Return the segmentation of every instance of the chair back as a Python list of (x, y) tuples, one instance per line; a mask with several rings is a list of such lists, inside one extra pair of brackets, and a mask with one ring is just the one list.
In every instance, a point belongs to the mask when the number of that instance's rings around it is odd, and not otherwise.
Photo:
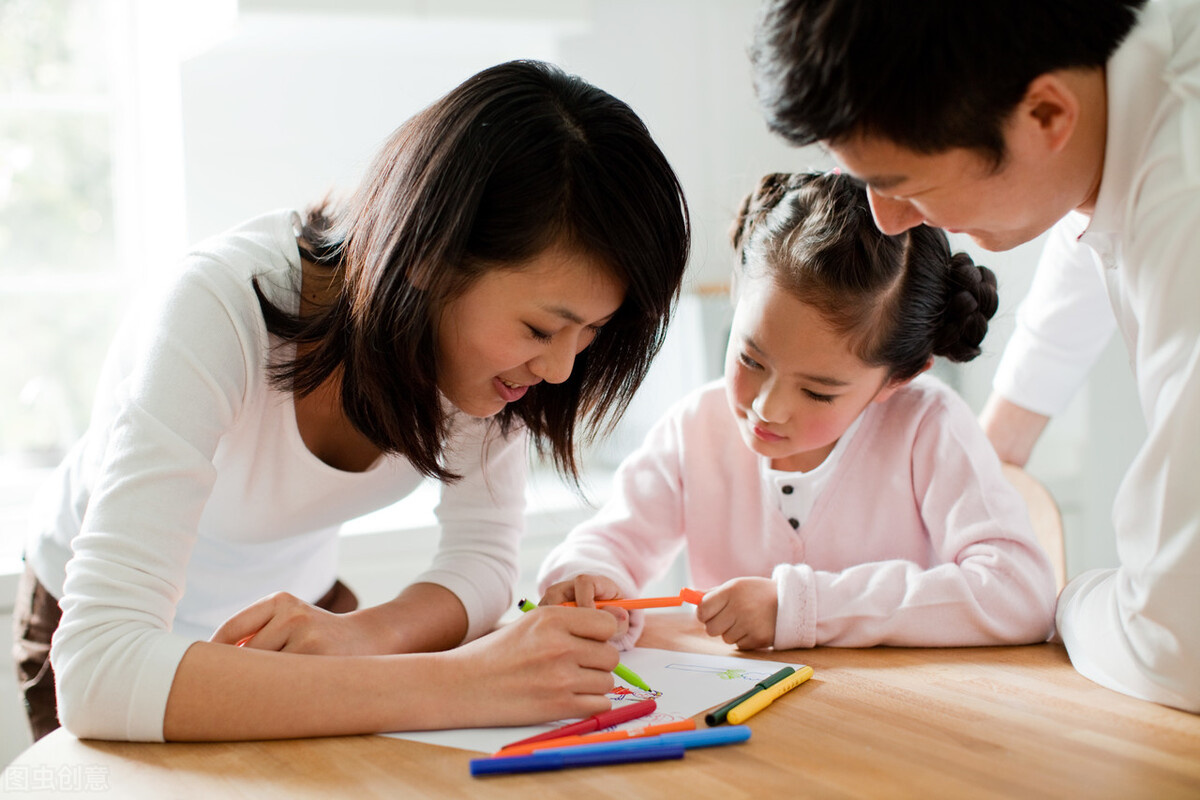
[(1025, 500), (1028, 507), (1034, 532), (1039, 542), (1048, 554), (1053, 568), (1058, 589), (1060, 593), (1066, 582), (1065, 555), (1063, 524), (1060, 510), (1052, 495), (1043, 484), (1016, 465), (1005, 463), (1003, 467), (1005, 477), (1014, 485)]

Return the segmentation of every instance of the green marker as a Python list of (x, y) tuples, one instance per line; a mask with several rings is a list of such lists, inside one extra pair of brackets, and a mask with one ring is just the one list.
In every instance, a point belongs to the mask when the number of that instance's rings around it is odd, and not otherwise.
[[(637, 688), (646, 691), (651, 691), (650, 687), (632, 670), (622, 664), (618, 664), (613, 671), (618, 677)], [(534, 610), (538, 606), (528, 599), (521, 599), (517, 607), (523, 612), (528, 612)]]
[(619, 663), (613, 671), (616, 675), (635, 687), (645, 691), (651, 691), (649, 686), (634, 672), (626, 666)]
[(729, 712), (735, 707), (752, 696), (764, 691), (791, 675), (796, 671), (793, 667), (789, 666), (783, 668), (756, 684), (749, 690), (728, 702), (708, 713), (705, 718), (706, 724), (711, 727), (724, 723)]

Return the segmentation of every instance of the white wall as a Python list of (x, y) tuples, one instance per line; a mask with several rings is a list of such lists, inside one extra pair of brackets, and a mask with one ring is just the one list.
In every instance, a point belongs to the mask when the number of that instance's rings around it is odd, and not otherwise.
[(507, 15), (491, 6), (491, 15), (466, 20), (423, 13), (383, 15), (356, 13), (307, 14), (247, 13), (223, 42), (188, 60), (183, 66), (182, 85), (187, 193), (187, 227), (191, 239), (214, 233), (267, 209), (312, 203), (332, 188), (348, 189), (385, 136), (408, 116), (483, 67), (511, 58), (528, 57), (554, 61), (625, 100), (642, 116), (681, 177), (691, 203), (697, 235), (692, 281), (723, 281), (726, 276), (726, 230), (737, 201), (764, 171), (830, 163), (818, 150), (799, 153), (769, 135), (755, 109), (744, 48), (755, 3), (749, 0), (609, 0), (595, 4), (564, 3), (554, 15), (532, 20), (527, 13)]

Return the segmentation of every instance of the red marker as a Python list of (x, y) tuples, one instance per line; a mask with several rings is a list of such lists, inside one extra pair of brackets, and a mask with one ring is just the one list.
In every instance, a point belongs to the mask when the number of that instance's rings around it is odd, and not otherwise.
[(563, 737), (519, 746), (509, 746), (497, 752), (496, 756), (522, 755), (544, 749), (644, 738), (661, 734), (695, 729), (695, 721), (690, 719), (659, 724), (632, 730), (617, 730), (574, 736)]
[(618, 707), (570, 724), (505, 745), (503, 749), (515, 747), (562, 737), (579, 735), (602, 729), (645, 716), (655, 711), (657, 703), (652, 698), (642, 701)]

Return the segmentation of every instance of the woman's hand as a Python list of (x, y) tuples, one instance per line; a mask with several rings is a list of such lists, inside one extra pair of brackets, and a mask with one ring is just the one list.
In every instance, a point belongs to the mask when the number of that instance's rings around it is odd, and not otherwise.
[(335, 614), (315, 606), (285, 592), (279, 592), (261, 599), (231, 617), (211, 637), (211, 642), (242, 645), (248, 648), (307, 654), (338, 655), (367, 655), (388, 652), (372, 633), (362, 612)]
[[(540, 601), (539, 606), (556, 606), (568, 602), (574, 602), (579, 608), (595, 608), (595, 600), (605, 600), (620, 599), (622, 595), (619, 586), (610, 578), (599, 575), (581, 574), (570, 580), (560, 582), (549, 586)], [(602, 610), (611, 614), (617, 622), (617, 630), (613, 637), (622, 637), (629, 629), (629, 611), (618, 607), (607, 607)]]
[(697, 619), (706, 626), (707, 633), (712, 636), (721, 636), (724, 641), (745, 650), (766, 648), (773, 644), (778, 608), (776, 583), (768, 578), (744, 577), (731, 580), (706, 593), (703, 600), (697, 608)]
[(283, 592), (263, 598), (234, 615), (215, 632), (210, 641), (258, 649), (321, 655), (374, 655), (438, 651), (457, 646), (467, 634), (467, 615), (461, 601), (449, 590), (437, 584), (416, 583), (407, 587), (394, 599), (386, 603), (343, 614), (331, 613)]
[(469, 701), (464, 701), (453, 713), (469, 714), (458, 723), (477, 726), (534, 724), (559, 719), (585, 717), (612, 708), (606, 694), (615, 686), (611, 670), (618, 665), (618, 650), (607, 641), (617, 633), (614, 616), (591, 609), (553, 606), (535, 609), (509, 625), (445, 654), (461, 669), (469, 688)]

